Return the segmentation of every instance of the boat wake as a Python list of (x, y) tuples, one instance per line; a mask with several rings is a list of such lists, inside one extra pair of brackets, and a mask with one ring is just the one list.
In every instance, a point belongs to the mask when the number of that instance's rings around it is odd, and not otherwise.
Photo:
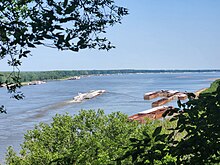
[[(130, 95), (126, 93), (110, 92), (108, 93), (111, 94), (116, 95), (129, 97), (135, 99), (140, 99), (140, 97)], [(142, 99), (142, 96), (141, 97)]]
[(43, 107), (36, 109), (33, 111), (30, 112), (35, 114), (31, 115), (28, 115), (28, 118), (25, 120), (37, 119), (41, 118), (45, 116), (46, 116), (49, 111), (57, 110), (75, 103), (81, 103), (87, 100), (95, 98), (95, 97), (100, 95), (106, 92), (105, 90), (92, 90), (86, 93), (80, 93), (72, 99), (70, 100), (68, 100), (54, 104)]

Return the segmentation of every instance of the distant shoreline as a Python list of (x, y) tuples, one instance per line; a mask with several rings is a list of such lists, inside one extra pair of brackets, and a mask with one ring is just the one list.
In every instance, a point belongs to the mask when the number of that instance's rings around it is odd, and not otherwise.
[[(166, 73), (172, 72), (176, 73), (185, 72), (220, 72), (220, 69), (111, 69), (107, 70), (103, 69), (93, 69), (89, 70), (57, 70), (39, 71), (21, 71), (21, 73), (38, 73), (45, 72), (43, 73), (50, 72), (100, 72), (98, 73), (102, 72), (119, 73), (153, 73), (168, 72)], [(5, 73), (9, 72), (10, 74), (10, 71), (1, 71), (0, 73)]]
[[(220, 70), (218, 69), (213, 69), (189, 70), (144, 70), (126, 69), (123, 69), (119, 70), (73, 70), (69, 70), (45, 71), (34, 71), (24, 72), (20, 72), (20, 78), (21, 76), (20, 82), (21, 82), (26, 85), (25, 81), (26, 82), (39, 81), (44, 81), (63, 80), (67, 80), (72, 78), (73, 77), (78, 77), (97, 76), (109, 75), (124, 74), (152, 74), (171, 73), (211, 73), (220, 72)], [(11, 72), (0, 72), (0, 82), (3, 83), (7, 80)]]

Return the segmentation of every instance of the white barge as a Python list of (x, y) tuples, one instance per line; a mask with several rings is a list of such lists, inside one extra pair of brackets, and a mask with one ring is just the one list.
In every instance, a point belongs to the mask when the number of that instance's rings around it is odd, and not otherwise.
[(74, 76), (67, 79), (68, 80), (80, 80), (82, 78), (79, 76)]
[(106, 92), (105, 90), (92, 90), (86, 93), (80, 93), (76, 96), (74, 97), (72, 102), (81, 102), (87, 99), (91, 99), (102, 94)]
[(45, 84), (47, 82), (43, 81), (33, 81), (31, 82), (30, 82), (26, 85), (36, 85)]

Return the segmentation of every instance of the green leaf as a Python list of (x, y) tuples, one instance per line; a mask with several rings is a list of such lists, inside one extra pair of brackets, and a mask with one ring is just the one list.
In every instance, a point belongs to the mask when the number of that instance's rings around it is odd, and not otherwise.
[(67, 6), (68, 2), (68, 0), (64, 0), (63, 7), (65, 8)]
[(30, 43), (27, 43), (28, 47), (35, 48), (36, 48), (34, 44)]
[(65, 29), (60, 26), (62, 25), (55, 25), (54, 28), (58, 30), (63, 30)]
[(30, 52), (32, 51), (28, 50), (23, 52), (25, 54), (31, 53)]
[(162, 126), (158, 127), (157, 127), (154, 132), (152, 136), (155, 137), (160, 134), (161, 130), (162, 130)]
[(149, 137), (149, 135), (146, 130), (145, 132), (144, 130), (143, 134), (144, 136)]
[(67, 38), (66, 36), (66, 41), (69, 41), (70, 39), (70, 34), (72, 33), (68, 33)]
[(165, 140), (167, 136), (168, 135), (164, 134), (162, 135), (158, 135), (155, 139), (155, 141), (158, 141), (165, 142)]
[(172, 140), (170, 139), (174, 136), (175, 132), (173, 131), (170, 135), (169, 133), (168, 140)]
[(181, 108), (182, 104), (180, 100), (178, 98), (177, 104), (179, 108)]
[(131, 143), (132, 142), (136, 142), (139, 141), (138, 139), (134, 138), (130, 138)]
[(170, 122), (175, 121), (179, 118), (176, 116), (175, 116), (171, 118), (170, 121)]
[(73, 5), (70, 5), (66, 8), (65, 13), (65, 14), (69, 14), (73, 12), (76, 8), (76, 6), (72, 4)]
[(62, 8), (59, 6), (55, 6), (56, 10), (58, 14), (62, 14)]

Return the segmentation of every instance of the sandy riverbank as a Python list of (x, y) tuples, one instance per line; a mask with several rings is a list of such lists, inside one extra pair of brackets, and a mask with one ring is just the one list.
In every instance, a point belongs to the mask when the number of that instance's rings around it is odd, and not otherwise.
[(208, 89), (209, 88), (203, 88), (193, 93), (197, 96), (195, 97), (197, 97), (204, 91)]

